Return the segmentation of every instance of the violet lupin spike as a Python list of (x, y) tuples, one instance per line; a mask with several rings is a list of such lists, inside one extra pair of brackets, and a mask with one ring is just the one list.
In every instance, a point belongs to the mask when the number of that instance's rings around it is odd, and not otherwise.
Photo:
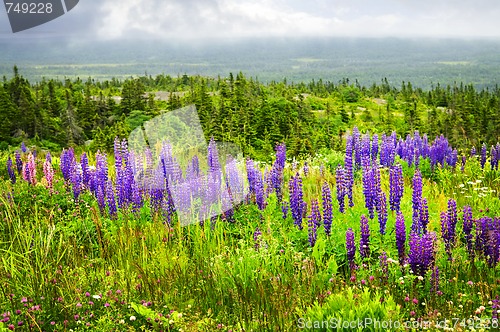
[(363, 185), (363, 192), (365, 200), (365, 206), (368, 210), (370, 219), (374, 218), (375, 201), (372, 195), (376, 194), (374, 186), (374, 179), (373, 168), (369, 166), (363, 166), (363, 180), (362, 178)]
[(297, 172), (296, 176), (292, 177), (289, 182), (290, 194), (290, 207), (294, 221), (294, 224), (300, 229), (302, 229), (302, 221), (304, 210), (304, 206), (302, 186), (302, 180), (299, 174)]
[(422, 228), (420, 224), (420, 215), (422, 195), (422, 177), (419, 169), (416, 169), (413, 181), (412, 205), (413, 210), (412, 219), (412, 232), (419, 233), (421, 232)]
[(16, 176), (13, 168), (13, 164), (12, 160), (9, 156), (6, 164), (10, 180), (11, 180), (12, 184), (15, 184), (16, 182)]
[(256, 228), (253, 235), (254, 242), (254, 246), (255, 250), (259, 250), (261, 243), (261, 239), (262, 233), (259, 228), (260, 227), (256, 227)]
[(361, 232), (360, 243), (360, 247), (359, 251), (362, 258), (368, 258), (370, 255), (370, 232), (368, 218), (364, 215), (361, 216), (360, 226)]
[(396, 218), (395, 230), (396, 238), (396, 245), (398, 252), (399, 262), (401, 266), (402, 268), (406, 262), (406, 252), (405, 248), (406, 238), (406, 229), (404, 217), (402, 213), (398, 211)]
[(379, 263), (381, 270), (381, 281), (384, 285), (385, 284), (388, 282), (389, 276), (389, 270), (387, 258), (387, 255), (385, 251), (383, 251), (381, 255), (379, 257)]
[(345, 169), (345, 182), (347, 195), (349, 199), (349, 207), (354, 207), (353, 196), (354, 175), (353, 162), (353, 151), (354, 147), (353, 136), (348, 136), (346, 140), (346, 151), (344, 167)]
[(353, 228), (349, 228), (346, 233), (346, 244), (347, 258), (351, 272), (352, 274), (356, 268), (357, 268), (354, 260), (355, 260), (356, 247), (355, 240), (355, 235), (352, 229)]
[(338, 166), (336, 170), (336, 194), (339, 206), (339, 210), (341, 214), (345, 212), (345, 198), (347, 195), (347, 182), (345, 169), (341, 166)]
[(107, 203), (109, 210), (109, 214), (111, 218), (115, 218), (117, 215), (117, 208), (115, 199), (115, 195), (113, 185), (111, 181), (112, 180), (108, 180), (106, 186), (106, 193)]
[(435, 258), (435, 244), (434, 246), (435, 234), (433, 233), (429, 233), (421, 235), (413, 232), (410, 236), (409, 245), (409, 249), (408, 262), (412, 270), (413, 274), (424, 277), (428, 270), (433, 266)]
[(390, 197), (390, 209), (393, 211), (400, 212), (400, 206), (401, 200), (403, 196), (404, 190), (404, 184), (402, 167), (399, 163), (395, 165), (390, 167), (389, 175)]
[(422, 228), (423, 233), (427, 233), (427, 226), (429, 222), (429, 215), (427, 198), (423, 198), (421, 202), (420, 210), (419, 214), (420, 220), (420, 224)]
[(481, 154), (480, 159), (481, 168), (484, 169), (487, 157), (487, 148), (486, 143), (483, 143), (481, 150)]
[(385, 235), (386, 231), (386, 225), (388, 216), (387, 213), (387, 201), (386, 194), (382, 191), (380, 191), (378, 200), (379, 202), (377, 206), (377, 213), (379, 224), (379, 230), (380, 234)]
[(322, 189), (322, 196), (323, 218), (323, 222), (325, 230), (326, 235), (329, 236), (331, 232), (331, 227), (333, 218), (332, 203), (332, 199), (331, 195), (330, 188), (326, 180), (323, 184)]
[(463, 211), (463, 230), (465, 237), (467, 250), (470, 258), (473, 259), (475, 255), (474, 248), (472, 230), (473, 232), (474, 223), (472, 211), (472, 208), (469, 206), (464, 206)]
[(311, 213), (308, 218), (308, 237), (309, 243), (311, 247), (314, 247), (317, 237), (317, 229), (319, 226), (321, 222), (321, 217), (319, 209), (318, 201), (314, 199), (311, 204)]
[(21, 176), (23, 167), (23, 162), (21, 156), (21, 154), (19, 150), (16, 150), (15, 154), (15, 158), (16, 168), (19, 176), (20, 174)]

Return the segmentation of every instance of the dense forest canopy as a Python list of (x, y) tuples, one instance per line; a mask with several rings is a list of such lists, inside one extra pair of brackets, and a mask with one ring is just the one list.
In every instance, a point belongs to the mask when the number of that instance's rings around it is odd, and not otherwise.
[(171, 111), (187, 105), (195, 105), (206, 137), (238, 144), (247, 156), (265, 160), (270, 159), (276, 142), (286, 142), (291, 156), (315, 153), (325, 148), (342, 149), (342, 135), (356, 124), (360, 129), (378, 133), (390, 133), (394, 130), (403, 136), (418, 130), (432, 137), (442, 134), (455, 146), (463, 149), (475, 145), (496, 143), (500, 136), (500, 91), (499, 87), (479, 90), (472, 85), (460, 84), (444, 86), (437, 84), (428, 90), (416, 88), (409, 82), (402, 82), (400, 86), (393, 86), (385, 79), (368, 87), (346, 78), (336, 82), (315, 80), (309, 82), (292, 83), (285, 80), (265, 83), (241, 73), (221, 77), (152, 75), (100, 81), (91, 77), (61, 80), (47, 79), (32, 84), (14, 67), (13, 76), (4, 78), (0, 85), (0, 148), (6, 149), (23, 141), (56, 151), (68, 145), (85, 145), (92, 150), (111, 150), (115, 136), (126, 138), (133, 129), (163, 112)]

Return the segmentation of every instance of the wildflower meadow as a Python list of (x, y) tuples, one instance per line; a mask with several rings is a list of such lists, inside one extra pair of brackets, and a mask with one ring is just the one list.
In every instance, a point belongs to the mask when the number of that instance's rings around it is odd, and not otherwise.
[(129, 147), (127, 140), (115, 140), (114, 153), (91, 152), (70, 148), (57, 153), (24, 144), (1, 155), (0, 206), (0, 331), (284, 331), (309, 330), (328, 331), (487, 330), (499, 328), (500, 292), (499, 260), (500, 256), (500, 144), (478, 146), (458, 151), (442, 136), (430, 137), (417, 131), (407, 136), (364, 133), (353, 127), (343, 138), (342, 152), (328, 151), (303, 159), (289, 158), (285, 144), (277, 144), (272, 162), (267, 163), (222, 154), (212, 138), (207, 150), (179, 156), (167, 140), (138, 153)]

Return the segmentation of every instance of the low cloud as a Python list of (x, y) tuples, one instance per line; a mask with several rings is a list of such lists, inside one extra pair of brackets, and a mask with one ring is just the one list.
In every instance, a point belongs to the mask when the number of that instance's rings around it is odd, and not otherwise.
[[(414, 1), (406, 0), (384, 0), (380, 1), (364, 0), (311, 0), (306, 2), (301, 0), (154, 0), (147, 1), (132, 0), (83, 0), (68, 14), (36, 29), (47, 32), (56, 32), (79, 38), (84, 36), (101, 40), (137, 38), (159, 38), (167, 40), (182, 40), (214, 38), (265, 37), (341, 36), (356, 37), (424, 37), (428, 36), (449, 37), (500, 37), (500, 4), (496, 0), (454, 1), (452, 6), (449, 1), (431, 0)], [(6, 25), (1, 21), (0, 27)]]

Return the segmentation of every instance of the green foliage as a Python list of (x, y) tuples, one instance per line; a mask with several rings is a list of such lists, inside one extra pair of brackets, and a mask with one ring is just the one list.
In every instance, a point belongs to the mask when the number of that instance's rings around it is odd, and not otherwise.
[[(350, 324), (356, 322), (353, 329), (350, 325), (346, 325), (355, 331), (380, 331), (383, 329), (380, 325), (377, 329), (375, 322), (399, 322), (402, 318), (399, 307), (391, 296), (386, 297), (376, 292), (371, 292), (369, 288), (360, 289), (354, 289), (350, 287), (342, 291), (331, 295), (321, 304), (316, 302), (305, 311), (299, 310), (298, 314), (301, 318), (299, 321), (299, 328), (301, 323), (305, 328), (323, 331), (342, 330), (343, 324)], [(389, 329), (389, 331), (393, 331), (397, 329)], [(369, 324), (370, 320), (373, 324)]]
[(55, 148), (70, 145), (79, 145), (86, 141), (91, 141), (90, 149), (110, 150), (115, 136), (126, 137), (130, 131), (161, 113), (163, 109), (170, 111), (189, 105), (195, 104), (206, 137), (238, 144), (246, 155), (268, 162), (276, 142), (286, 142), (290, 156), (313, 154), (324, 148), (342, 151), (341, 134), (353, 126), (379, 133), (389, 133), (394, 130), (403, 135), (419, 130), (428, 133), (431, 141), (436, 135), (444, 134), (454, 146), (463, 149), (472, 145), (480, 146), (484, 142), (494, 144), (500, 136), (499, 110), (500, 89), (476, 90), (473, 86), (460, 84), (444, 88), (438, 84), (427, 91), (413, 87), (411, 83), (403, 83), (400, 89), (390, 87), (386, 80), (367, 88), (345, 79), (337, 84), (321, 80), (306, 83), (271, 82), (265, 85), (240, 73), (224, 78), (214, 78), (184, 75), (176, 78), (164, 75), (129, 78), (122, 81), (116, 79), (100, 82), (90, 78), (85, 82), (79, 79), (61, 81), (43, 80), (32, 86), (16, 69), (14, 76), (0, 84), (0, 141), (4, 149), (9, 144), (16, 144), (19, 138), (35, 142), (43, 142), (44, 147)]

